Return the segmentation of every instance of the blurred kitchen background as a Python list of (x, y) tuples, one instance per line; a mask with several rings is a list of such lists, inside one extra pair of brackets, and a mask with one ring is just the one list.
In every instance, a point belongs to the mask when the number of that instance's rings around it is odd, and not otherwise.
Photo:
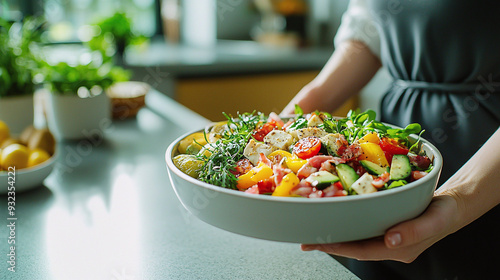
[[(223, 119), (221, 112), (232, 113), (257, 110), (267, 113), (274, 111), (279, 112), (304, 85), (315, 77), (330, 56), (334, 48), (333, 39), (349, 0), (0, 0), (0, 16), (10, 21), (20, 21), (28, 15), (43, 16), (46, 21), (43, 34), (44, 50), (50, 60), (59, 61), (80, 60), (87, 52), (82, 42), (89, 42), (96, 31), (92, 24), (121, 12), (130, 20), (132, 32), (140, 38), (139, 43), (116, 47), (111, 54), (117, 64), (131, 71), (131, 80), (148, 83), (151, 87), (171, 97), (187, 107), (212, 120)], [(388, 82), (388, 75), (382, 71), (357, 97), (349, 100), (336, 114), (344, 115), (349, 109), (359, 107), (377, 109), (379, 100)]]

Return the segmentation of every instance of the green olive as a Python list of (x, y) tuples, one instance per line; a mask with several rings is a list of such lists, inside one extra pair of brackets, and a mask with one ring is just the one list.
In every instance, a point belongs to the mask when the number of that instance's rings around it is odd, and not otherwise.
[(204, 162), (200, 160), (197, 159), (196, 156), (184, 154), (174, 156), (173, 160), (174, 164), (183, 172), (188, 175), (194, 178), (197, 178), (201, 169), (203, 166)]

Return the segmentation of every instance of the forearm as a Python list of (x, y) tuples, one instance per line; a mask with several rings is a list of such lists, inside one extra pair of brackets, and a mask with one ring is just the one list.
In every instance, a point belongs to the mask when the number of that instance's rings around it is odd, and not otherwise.
[(500, 203), (500, 130), (499, 128), (471, 159), (453, 176), (436, 191), (436, 195), (448, 195), (454, 198), (457, 203), (458, 212), (455, 217), (457, 220), (454, 227), (450, 229), (451, 233), (465, 226), (479, 217)]
[(358, 41), (347, 41), (339, 46), (317, 77), (302, 89), (285, 108), (281, 113), (286, 114), (293, 113), (295, 104), (297, 104), (306, 112), (317, 110), (330, 112), (342, 105), (347, 99), (360, 91), (373, 77), (381, 66), (380, 60), (369, 49), (366, 45)]

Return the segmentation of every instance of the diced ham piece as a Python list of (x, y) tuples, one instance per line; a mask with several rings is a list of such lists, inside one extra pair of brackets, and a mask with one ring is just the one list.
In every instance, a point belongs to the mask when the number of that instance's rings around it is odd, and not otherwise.
[(313, 173), (319, 170), (318, 169), (312, 166), (308, 164), (310, 163), (306, 163), (299, 169), (297, 173), (297, 177), (300, 179), (303, 179), (308, 177)]
[(347, 196), (347, 192), (341, 187), (340, 187), (336, 184), (332, 184), (332, 185), (328, 187), (323, 190), (323, 196), (326, 197)]
[(309, 198), (319, 198), (324, 197), (324, 192), (322, 190), (318, 190), (313, 192), (309, 195)]
[(349, 144), (347, 140), (346, 140), (344, 136), (345, 135), (339, 134), (336, 141), (337, 141), (337, 146), (348, 146)]
[(378, 189), (383, 187), (390, 179), (390, 175), (388, 172), (384, 172), (384, 173), (380, 175), (376, 178), (373, 180), (371, 184), (376, 188)]
[(427, 173), (423, 171), (412, 171), (411, 173), (411, 177), (413, 180), (417, 180), (422, 178), (426, 176), (429, 173)]
[(258, 185), (255, 185), (251, 187), (246, 190), (245, 189), (245, 193), (255, 194), (259, 194), (259, 190)]
[(326, 171), (331, 173), (336, 174), (335, 164), (334, 164), (333, 160), (328, 160), (322, 163), (320, 168), (319, 171)]
[(346, 160), (348, 160), (357, 159), (361, 154), (362, 156), (362, 150), (360, 145), (355, 143), (356, 144), (352, 144), (345, 149), (342, 154), (342, 158)]
[(303, 180), (294, 188), (291, 193), (295, 195), (298, 195), (304, 197), (309, 197), (309, 196), (313, 191), (313, 187), (307, 182)]
[(314, 156), (308, 159), (308, 164), (313, 167), (318, 169), (321, 168), (322, 163), (328, 160), (333, 160), (334, 158), (333, 156), (323, 155), (316, 155), (318, 156)]
[(259, 153), (259, 161), (262, 162), (268, 166), (272, 168), (272, 162), (267, 158), (265, 154), (261, 153)]
[(331, 173), (336, 174), (336, 171), (335, 166), (342, 163), (346, 163), (346, 160), (339, 157), (333, 157), (333, 159), (332, 160), (328, 160), (322, 163), (320, 169), (318, 170), (323, 171), (321, 170), (327, 171)]
[(274, 182), (276, 186), (280, 184), (284, 176), (292, 172), (290, 169), (284, 168), (280, 165), (275, 165), (273, 166)]
[(338, 189), (332, 184), (332, 185), (324, 189), (323, 188), (323, 193), (324, 197), (331, 197), (335, 196), (335, 192), (336, 193)]

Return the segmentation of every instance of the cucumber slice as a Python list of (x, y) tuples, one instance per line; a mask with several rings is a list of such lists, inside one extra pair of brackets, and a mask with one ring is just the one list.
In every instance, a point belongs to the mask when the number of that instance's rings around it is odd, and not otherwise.
[(322, 190), (334, 183), (340, 180), (337, 176), (329, 172), (325, 171), (319, 171), (312, 174), (304, 180), (310, 183), (311, 185), (317, 189)]
[(354, 182), (359, 179), (359, 175), (357, 174), (353, 168), (346, 164), (340, 164), (336, 166), (337, 172), (341, 182), (344, 187), (345, 190), (349, 190)]
[(407, 155), (394, 155), (392, 159), (392, 161), (390, 171), (390, 179), (393, 180), (401, 180), (406, 178), (410, 176), (411, 172), (411, 167), (409, 159)]
[(367, 172), (373, 175), (380, 175), (388, 171), (387, 168), (381, 166), (377, 164), (367, 160), (360, 160), (360, 164), (365, 168)]

